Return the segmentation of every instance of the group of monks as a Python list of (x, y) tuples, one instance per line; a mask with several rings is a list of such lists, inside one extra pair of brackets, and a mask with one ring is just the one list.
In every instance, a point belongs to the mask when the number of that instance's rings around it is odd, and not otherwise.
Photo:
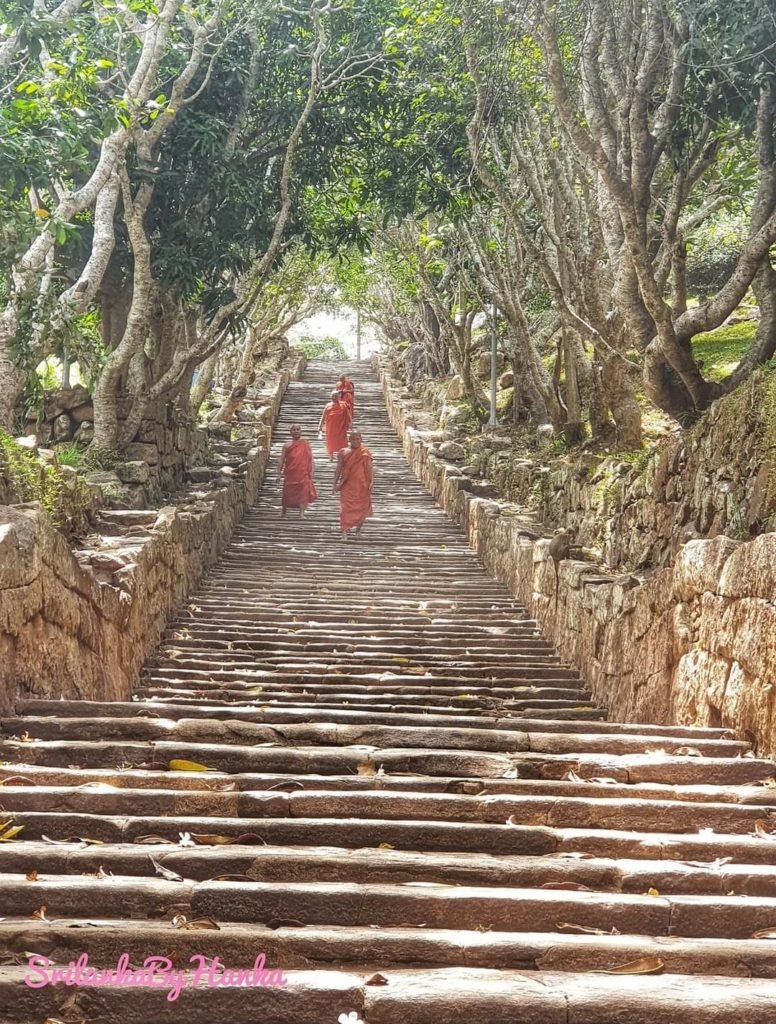
[[(357, 537), (366, 519), (373, 515), (371, 499), (373, 486), (372, 459), (370, 451), (363, 446), (361, 434), (353, 427), (355, 412), (355, 389), (352, 381), (342, 374), (331, 394), (331, 400), (324, 409), (318, 425), (318, 440), (325, 440), (330, 462), (336, 461), (332, 490), (339, 495), (340, 509), (340, 525), (344, 541)], [(314, 479), (314, 459), (310, 443), (302, 437), (302, 427), (294, 423), (290, 429), (291, 439), (283, 447), (277, 471), (283, 481), (281, 515), (285, 516), (286, 510), (292, 508), (298, 509), (300, 518), (304, 517), (307, 506), (318, 497)]]

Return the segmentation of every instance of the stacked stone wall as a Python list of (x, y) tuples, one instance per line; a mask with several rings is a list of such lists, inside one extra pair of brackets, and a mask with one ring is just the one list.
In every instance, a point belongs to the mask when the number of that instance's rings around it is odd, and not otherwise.
[(305, 358), (295, 353), (278, 373), (275, 384), (261, 393), (250, 437), (241, 429), (237, 440), (214, 443), (207, 464), (187, 471), (189, 483), (172, 504), (157, 510), (106, 510), (99, 515), (99, 533), (89, 536), (82, 547), (74, 551), (40, 506), (0, 506), (0, 713), (8, 713), (19, 696), (80, 698), (93, 700), (128, 699), (144, 660), (159, 640), (170, 614), (180, 605), (227, 546), (240, 519), (259, 494), (270, 451), (272, 427), (288, 383), (302, 374)]
[[(470, 542), (490, 570), (537, 619), (542, 632), (587, 680), (597, 701), (618, 721), (730, 726), (755, 742), (760, 753), (776, 754), (776, 533), (764, 533), (744, 542), (721, 534), (677, 544), (673, 563), (652, 571), (643, 579), (613, 572), (604, 564), (573, 560), (561, 561), (556, 602), (554, 569), (545, 528), (517, 503), (486, 497), (462, 468), (440, 455), (440, 437), (434, 418), (381, 366), (380, 373), (389, 415), (415, 472), (441, 506), (468, 531)], [(613, 528), (628, 530), (626, 522)]]

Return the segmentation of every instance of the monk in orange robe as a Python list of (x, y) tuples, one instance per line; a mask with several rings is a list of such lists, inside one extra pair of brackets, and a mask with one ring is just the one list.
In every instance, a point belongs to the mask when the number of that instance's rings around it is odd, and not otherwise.
[(286, 508), (297, 508), (302, 519), (308, 505), (318, 496), (314, 483), (314, 465), (312, 449), (308, 441), (302, 438), (301, 425), (295, 424), (290, 427), (291, 439), (283, 447), (278, 467), (278, 474), (283, 480), (283, 486), (281, 504), (281, 515), (285, 516)]
[(371, 452), (363, 446), (361, 434), (352, 430), (349, 435), (349, 446), (338, 452), (338, 462), (334, 482), (334, 491), (339, 493), (340, 501), (340, 522), (344, 540), (349, 540), (352, 531), (357, 536), (360, 532), (365, 520), (373, 515), (371, 498), (373, 486), (372, 457)]
[(342, 398), (349, 407), (351, 414), (351, 421), (354, 417), (355, 401), (355, 390), (353, 382), (343, 374), (337, 381), (336, 390), (342, 393)]
[(325, 430), (327, 450), (332, 462), (336, 453), (348, 444), (348, 432), (352, 417), (349, 406), (342, 400), (340, 392), (334, 391), (331, 396), (332, 400), (327, 405), (324, 410), (319, 423), (319, 438)]

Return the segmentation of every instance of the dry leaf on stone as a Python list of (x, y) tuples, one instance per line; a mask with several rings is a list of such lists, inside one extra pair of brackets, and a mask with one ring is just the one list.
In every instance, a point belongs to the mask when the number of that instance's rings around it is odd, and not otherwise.
[(169, 766), (170, 770), (175, 771), (200, 772), (207, 772), (215, 770), (202, 764), (184, 759), (174, 759), (169, 761)]
[(190, 921), (182, 914), (176, 914), (171, 921), (174, 927), (183, 930), (220, 930), (220, 926), (210, 917), (201, 918)]
[(587, 852), (567, 851), (562, 851), (549, 856), (558, 859), (573, 859), (577, 860), (584, 859), (596, 859), (596, 855)]
[(776, 840), (776, 832), (768, 831), (764, 826), (768, 823), (764, 821), (756, 821), (755, 823), (754, 832), (749, 834), (756, 836), (758, 838), (772, 841)]
[(729, 863), (734, 859), (731, 857), (722, 857), (710, 862), (692, 861), (681, 861), (686, 865), (701, 869), (710, 869), (717, 870)]
[(602, 935), (611, 934), (602, 929), (585, 926), (567, 922), (563, 922), (556, 925), (556, 930), (583, 934)]
[(659, 890), (653, 887), (650, 887), (645, 894), (652, 897), (656, 897), (660, 896)]
[(750, 937), (754, 939), (776, 939), (776, 927), (757, 930)]
[(358, 775), (370, 777), (376, 775), (377, 771), (374, 764), (370, 762), (365, 762), (358, 765), (357, 770)]
[(285, 927), (303, 927), (305, 926), (304, 922), (294, 919), (274, 919), (267, 923), (266, 927), (273, 930)]
[(610, 969), (595, 971), (591, 973), (601, 973), (613, 975), (630, 975), (653, 974), (661, 972), (664, 968), (664, 963), (656, 957), (646, 957), (640, 959), (634, 960)]
[(165, 880), (183, 882), (183, 877), (177, 873), (165, 867), (156, 861), (153, 857), (149, 855), (149, 859), (154, 867), (156, 873), (165, 879)]
[(266, 845), (266, 841), (259, 835), (252, 833), (246, 833), (233, 837), (216, 834), (198, 834), (194, 833), (190, 836), (196, 845)]
[(300, 781), (290, 780), (277, 783), (271, 786), (266, 789), (267, 792), (274, 791), (285, 791), (302, 790), (306, 787)]
[(672, 753), (673, 756), (686, 756), (701, 757), (702, 755), (699, 749), (692, 747), (683, 745), (674, 749)]
[(47, 921), (46, 914), (47, 907), (44, 905), (42, 905), (30, 915), (32, 916), (30, 917), (44, 921)]
[(540, 889), (564, 890), (571, 891), (585, 891), (589, 892), (593, 891), (591, 888), (583, 884), (570, 881), (562, 881), (558, 882), (546, 882), (539, 886)]
[(365, 986), (384, 986), (390, 983), (382, 974), (377, 973), (364, 982)]
[(0, 787), (12, 785), (29, 786), (34, 786), (36, 785), (35, 781), (27, 779), (21, 776), (15, 775), (0, 780)]
[(26, 873), (26, 881), (34, 882), (39, 880), (38, 871), (34, 869)]
[(568, 770), (562, 777), (561, 781), (568, 781), (576, 783), (582, 783), (586, 781), (582, 778), (575, 772), (572, 770)]
[(619, 781), (617, 779), (610, 777), (592, 777), (584, 781), (588, 781), (586, 782), (602, 785), (618, 785)]
[(396, 848), (392, 844), (385, 842), (378, 844), (378, 849), (387, 850), (392, 850)]
[(175, 845), (173, 841), (153, 834), (136, 837), (133, 841), (134, 844), (157, 845), (161, 844), (168, 845)]

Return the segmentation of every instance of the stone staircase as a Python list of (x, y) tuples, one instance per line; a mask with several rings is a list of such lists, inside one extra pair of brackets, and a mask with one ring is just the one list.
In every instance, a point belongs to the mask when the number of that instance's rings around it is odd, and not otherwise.
[[(773, 767), (725, 730), (608, 723), (573, 670), (561, 663), (526, 614), (483, 570), (474, 554), (410, 473), (388, 424), (376, 380), (364, 363), (347, 366), (357, 385), (357, 422), (375, 458), (375, 511), (360, 542), (341, 543), (324, 446), (315, 440), (320, 496), (305, 520), (280, 520), (274, 472), (226, 555), (169, 629), (130, 703), (26, 701), (0, 724), (0, 820), (24, 830), (0, 844), (0, 1020), (1, 1024), (213, 1022), (245, 1024), (336, 1024), (340, 1015), (369, 1024), (733, 1024), (776, 1021), (776, 940), (776, 907), (776, 792)], [(268, 969), (282, 968), (288, 984), (253, 988), (186, 984), (176, 1001), (151, 987), (28, 987), (30, 953), (63, 967), (86, 951), (91, 966), (115, 968), (122, 953), (135, 968), (151, 955), (170, 957), (182, 968), (196, 953), (244, 971), (264, 952)], [(315, 362), (287, 394), (276, 433), (278, 449), (292, 421), (301, 421), (310, 439), (338, 366)], [(176, 770), (181, 759), (211, 770)]]

